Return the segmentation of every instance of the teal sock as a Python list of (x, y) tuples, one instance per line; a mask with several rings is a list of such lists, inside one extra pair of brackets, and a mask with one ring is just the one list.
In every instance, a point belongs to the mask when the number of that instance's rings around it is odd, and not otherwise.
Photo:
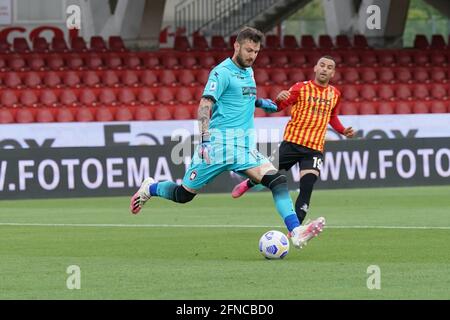
[(165, 181), (163, 182), (155, 183), (151, 185), (149, 189), (149, 193), (153, 196), (161, 197), (170, 200), (175, 201), (174, 196), (174, 192), (175, 188), (179, 185), (171, 181)]
[(278, 212), (282, 218), (288, 230), (291, 231), (296, 227), (301, 226), (297, 216), (291, 199), (287, 188), (287, 184), (281, 184), (272, 188), (272, 193), (276, 208)]

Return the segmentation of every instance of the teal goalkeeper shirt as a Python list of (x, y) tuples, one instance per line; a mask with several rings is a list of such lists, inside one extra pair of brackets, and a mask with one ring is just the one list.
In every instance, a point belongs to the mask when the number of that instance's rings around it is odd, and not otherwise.
[(240, 146), (244, 143), (246, 147), (250, 147), (254, 148), (256, 144), (254, 134), (254, 117), (256, 94), (256, 85), (252, 68), (250, 67), (244, 69), (239, 67), (233, 62), (231, 58), (227, 58), (210, 72), (209, 77), (202, 96), (211, 99), (215, 102), (212, 108), (212, 114), (209, 128), (211, 133), (212, 140), (219, 144), (222, 141), (227, 144), (232, 144)]

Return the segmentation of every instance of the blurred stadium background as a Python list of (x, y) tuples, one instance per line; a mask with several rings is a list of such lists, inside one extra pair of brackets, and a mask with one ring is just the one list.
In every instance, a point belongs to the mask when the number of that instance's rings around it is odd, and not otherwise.
[[(1, 298), (287, 298), (449, 298), (449, 256), (450, 200), (450, 6), (448, 0), (84, 0), (0, 0), (0, 162)], [(330, 215), (330, 230), (302, 256), (291, 253), (285, 266), (287, 274), (301, 268), (312, 281), (301, 294), (289, 290), (291, 278), (281, 278), (267, 294), (257, 281), (272, 269), (259, 258), (255, 242), (268, 226), (279, 227), (280, 222), (272, 209), (269, 194), (256, 194), (233, 202), (228, 195), (213, 194), (182, 207), (155, 201), (156, 210), (131, 219), (128, 215), (128, 195), (132, 194), (145, 176), (180, 181), (191, 154), (185, 154), (181, 164), (170, 160), (175, 143), (170, 138), (175, 129), (183, 129), (183, 136), (197, 134), (196, 111), (210, 69), (232, 54), (232, 44), (238, 30), (246, 24), (261, 29), (267, 36), (254, 66), (259, 97), (273, 98), (296, 82), (313, 79), (313, 67), (320, 55), (332, 55), (337, 61), (337, 71), (332, 83), (342, 92), (341, 121), (356, 128), (358, 139), (348, 142), (329, 129), (324, 167), (318, 189), (355, 189), (348, 193), (337, 190), (321, 190), (313, 195), (311, 215)], [(268, 115), (257, 109), (256, 127), (260, 130), (279, 130), (274, 137), (259, 140), (278, 144), (290, 110)], [(394, 287), (375, 294), (365, 288), (366, 266), (379, 263)], [(65, 288), (66, 266), (79, 263), (86, 272), (85, 292), (74, 295)], [(223, 175), (205, 191), (227, 194), (240, 177)], [(180, 248), (174, 237), (168, 237), (163, 229), (174, 225), (189, 248)], [(289, 174), (290, 186), (295, 192), (299, 182), (298, 169)], [(232, 233), (231, 246), (215, 241), (218, 234), (225, 238)], [(119, 229), (129, 224), (153, 230)], [(105, 284), (112, 274), (125, 280)], [(197, 225), (218, 225), (212, 232)], [(244, 272), (250, 263), (255, 268), (253, 273)], [(221, 270), (223, 281), (212, 270)], [(238, 284), (244, 288), (241, 294), (235, 290)], [(161, 242), (166, 243), (171, 253), (165, 251)], [(46, 274), (33, 279), (33, 272)], [(378, 247), (373, 257), (367, 253)], [(198, 237), (203, 248), (196, 248)], [(360, 272), (360, 279), (349, 278)], [(91, 196), (112, 198), (87, 199)], [(148, 279), (158, 279), (149, 286)]]

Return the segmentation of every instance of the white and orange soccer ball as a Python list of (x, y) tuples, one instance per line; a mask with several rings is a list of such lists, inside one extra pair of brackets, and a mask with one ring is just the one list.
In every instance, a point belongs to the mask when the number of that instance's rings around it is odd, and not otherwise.
[(267, 259), (282, 259), (288, 254), (289, 250), (289, 241), (286, 235), (279, 231), (271, 230), (262, 235), (259, 241), (259, 250), (263, 256)]

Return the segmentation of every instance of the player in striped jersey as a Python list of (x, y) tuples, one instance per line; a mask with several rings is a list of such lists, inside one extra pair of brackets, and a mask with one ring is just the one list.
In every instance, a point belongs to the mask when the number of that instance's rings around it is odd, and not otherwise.
[[(344, 128), (338, 117), (340, 96), (339, 90), (329, 84), (330, 79), (335, 75), (335, 62), (331, 56), (321, 57), (314, 68), (315, 80), (295, 83), (288, 91), (281, 91), (276, 100), (278, 112), (292, 105), (291, 118), (286, 126), (283, 139), (278, 152), (278, 170), (288, 170), (298, 162), (300, 166), (300, 192), (295, 204), (295, 210), (300, 222), (303, 222), (308, 210), (313, 187), (318, 178), (323, 161), (324, 141), (328, 123), (339, 133), (349, 138), (354, 137), (354, 130), (350, 127)], [(232, 194), (234, 198), (239, 197), (256, 184), (248, 179), (234, 187)], [(313, 230), (312, 225), (321, 222), (315, 220), (303, 227), (307, 240), (318, 234), (308, 233), (309, 229)]]

